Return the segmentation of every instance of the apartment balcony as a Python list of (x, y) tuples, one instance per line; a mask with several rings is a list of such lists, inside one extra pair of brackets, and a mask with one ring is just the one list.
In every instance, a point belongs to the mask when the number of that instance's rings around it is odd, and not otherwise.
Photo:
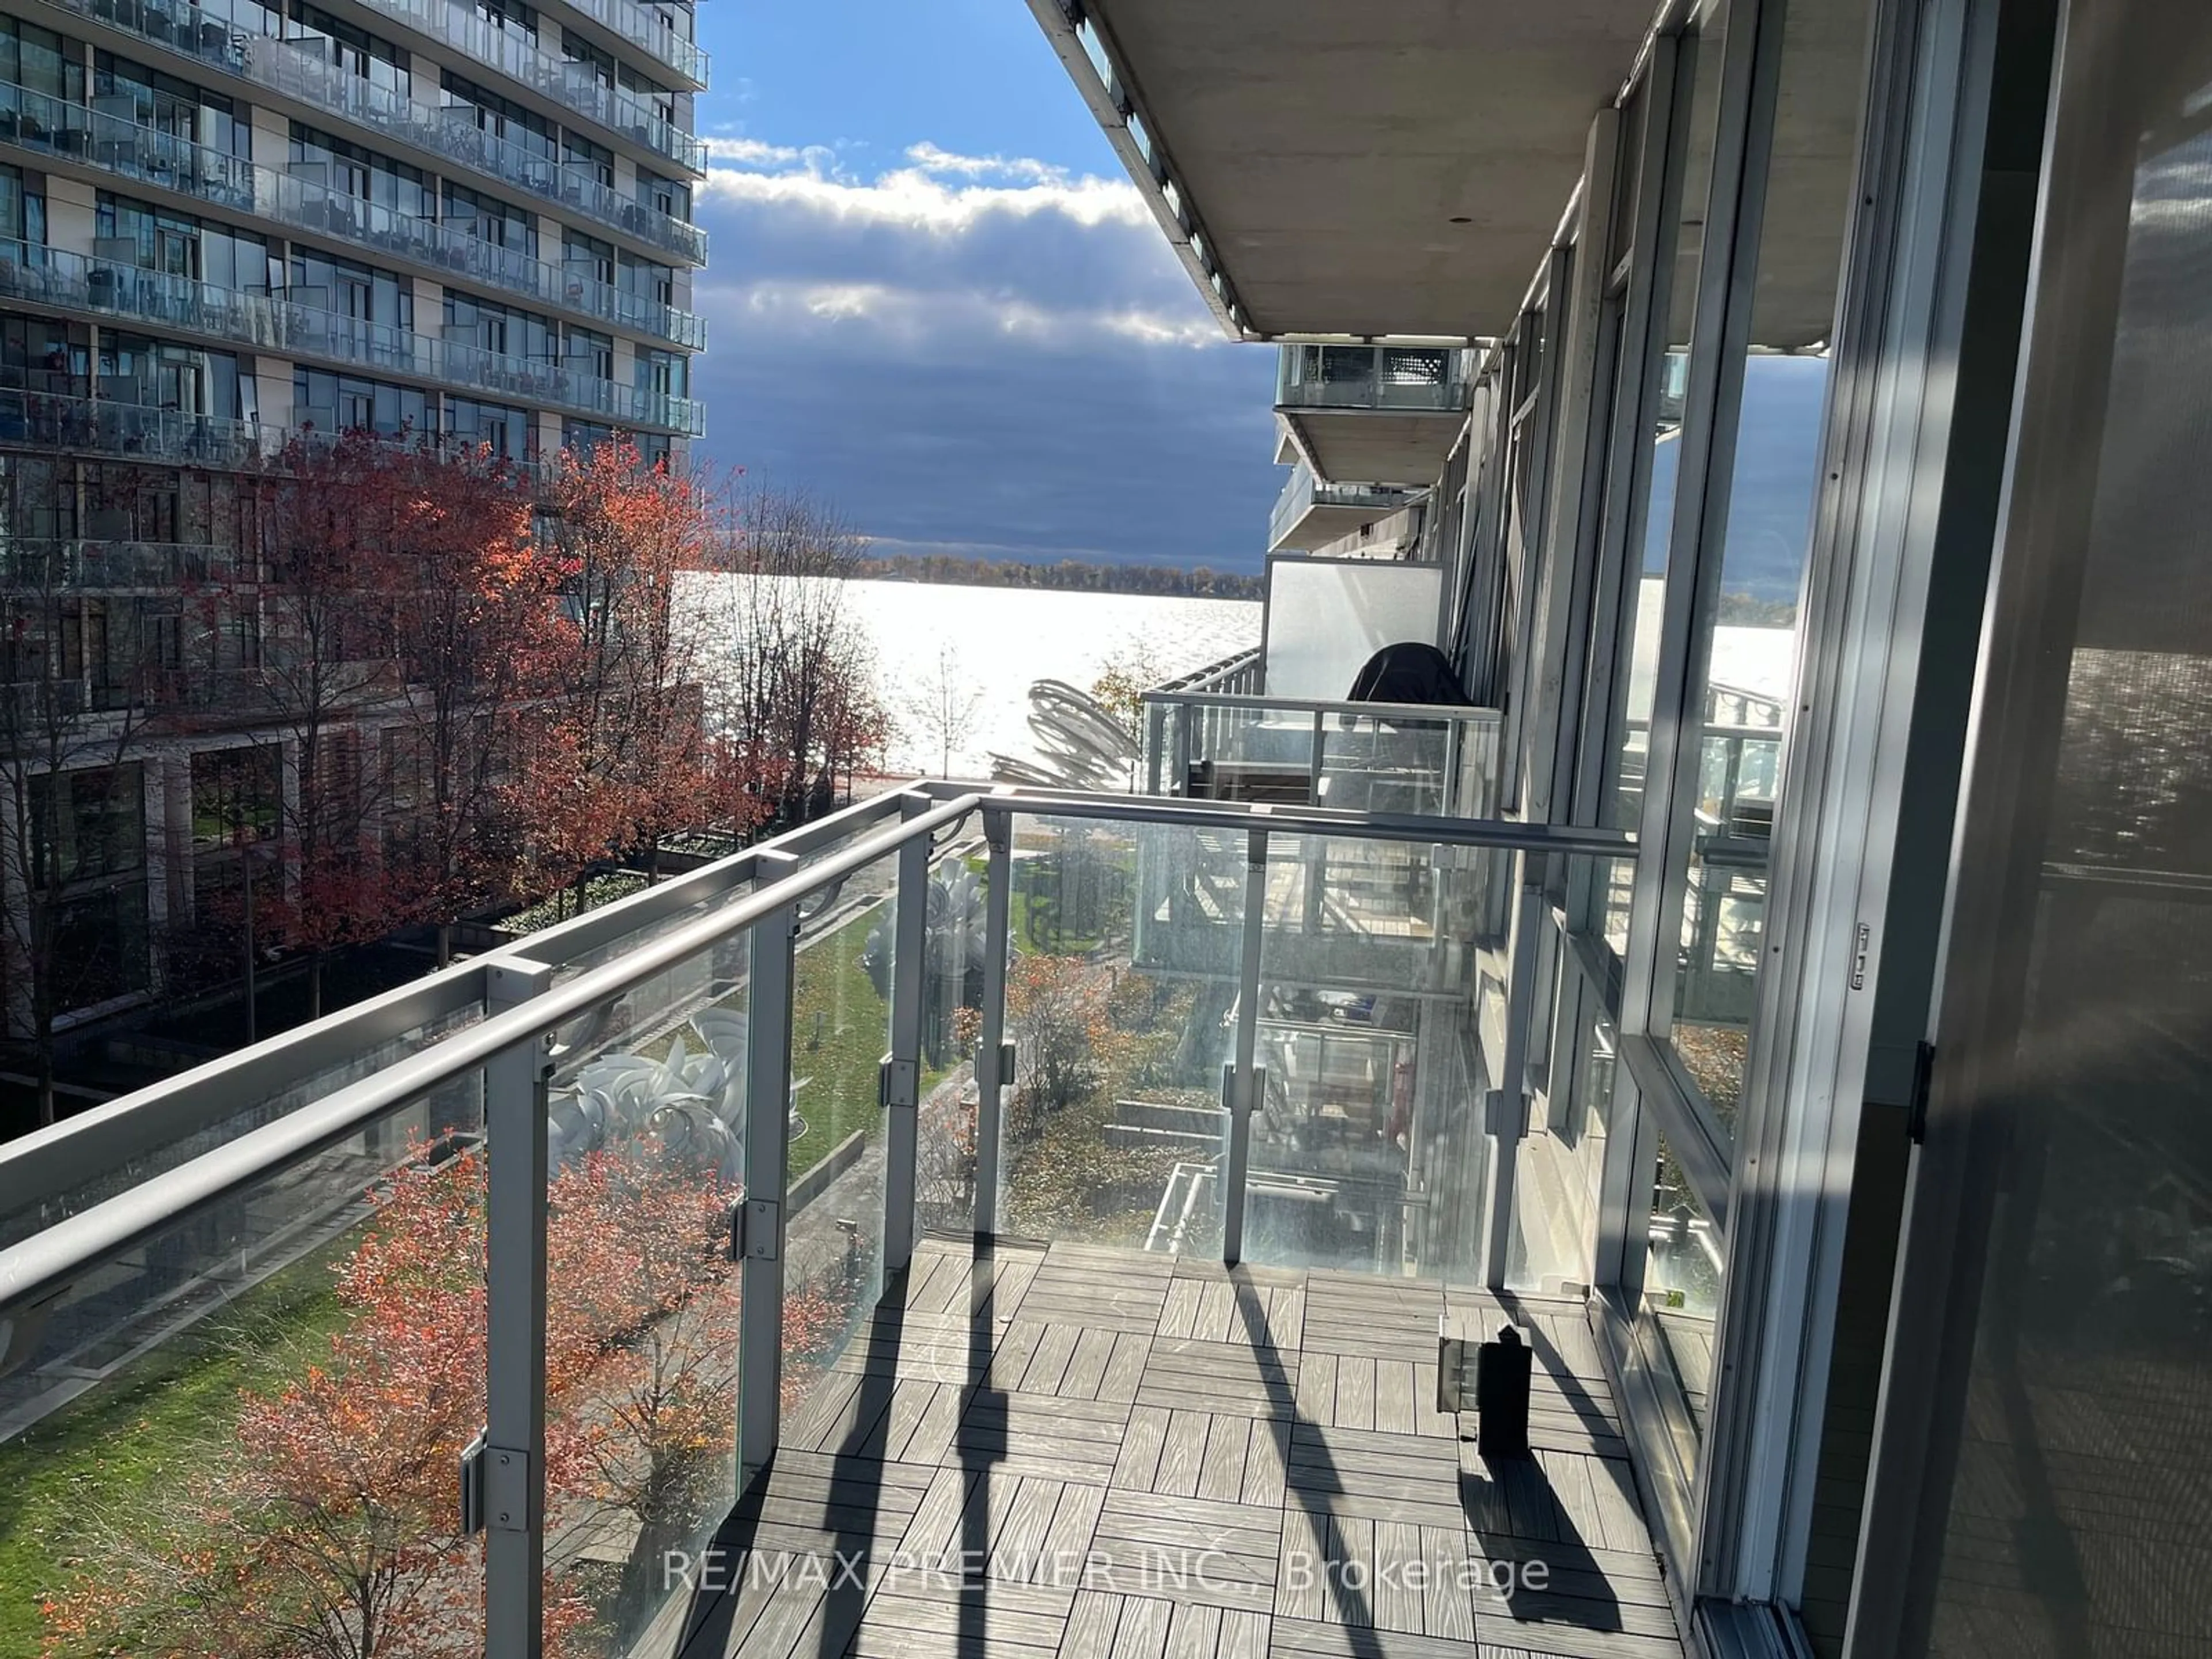
[(459, 228), (409, 216), (331, 187), (310, 163), (294, 172), (259, 166), (116, 115), (57, 100), (14, 83), (0, 82), (0, 145), (13, 145), (246, 217), (268, 221), (344, 245), (348, 252), (410, 263), (444, 282), (459, 278), (691, 349), (704, 348), (704, 319), (544, 260), (489, 243)]
[(1271, 513), (1268, 551), (1319, 550), (1425, 499), (1426, 489), (1365, 483), (1323, 483), (1317, 481), (1312, 470), (1302, 459), (1293, 469)]
[[(629, 145), (699, 175), (706, 170), (704, 143), (660, 114), (647, 99), (596, 81), (591, 66), (546, 52), (520, 34), (508, 33), (450, 0), (367, 0), (370, 9), (514, 82)], [(309, 55), (292, 43), (264, 35), (248, 35), (244, 51), (246, 75), (296, 96), (297, 72), (288, 59), (330, 70), (332, 81), (352, 80), (369, 88), (368, 79)], [(394, 91), (390, 99), (403, 107), (410, 100)]]
[(0, 390), (0, 446), (28, 446), (222, 470), (243, 470), (255, 465), (281, 446), (282, 432), (252, 422), (148, 406), (107, 398), (95, 398), (10, 388)]
[(697, 264), (705, 262), (705, 232), (564, 167), (556, 157), (485, 132), (465, 107), (421, 101), (313, 56), (290, 43), (265, 37), (251, 37), (240, 72), (258, 82), (322, 109), (333, 110), (392, 140), (587, 215), (593, 222)]
[[(448, 121), (444, 108), (373, 82), (276, 37), (235, 27), (216, 9), (138, 4), (133, 0), (55, 0), (66, 9), (135, 34), (157, 46), (377, 131), (392, 141), (592, 214), (601, 222), (698, 262), (703, 259), (703, 231), (599, 185), (588, 191), (572, 187), (555, 162), (518, 144), (491, 137), (473, 126)], [(610, 4), (630, 10), (628, 0), (609, 0)]]
[(1276, 408), (1295, 444), (1322, 480), (1425, 485), (1439, 473), (1466, 417), (1472, 354), (1455, 347), (1299, 344), (1280, 347)]
[(252, 560), (228, 547), (109, 538), (54, 539), (11, 538), (0, 543), (0, 588), (29, 592), (173, 592), (186, 586), (236, 581), (252, 575)]
[(437, 386), (483, 391), (630, 427), (696, 436), (703, 432), (703, 407), (692, 400), (643, 391), (574, 371), (568, 366), (487, 350), (465, 340), (434, 337), (292, 301), (280, 295), (253, 294), (36, 245), (0, 240), (0, 297), (92, 315), (118, 317), (260, 351), (404, 375)]
[[(1498, 963), (1534, 945), (1462, 927), (1452, 908), (1489, 871), (1634, 857), (1629, 836), (1508, 823), (933, 785), (880, 799), (0, 1149), (0, 1436), (169, 1377), (216, 1310), (276, 1310), (302, 1287), (352, 1286), (314, 1333), (318, 1374), (356, 1403), (356, 1366), (398, 1385), (361, 1429), (453, 1471), (433, 1500), (385, 1509), (405, 1589), (495, 1659), (536, 1651), (554, 1625), (618, 1654), (1437, 1653), (1486, 1648), (1613, 1659), (1680, 1655), (1613, 1403), (1581, 1304), (1496, 1296), (1516, 1228), (1513, 1111), (1537, 1008)], [(1465, 1379), (1439, 1339), (1515, 1323), (1538, 1354), (1530, 1459), (1486, 1458), (1462, 1437)], [(240, 1516), (290, 1486), (298, 1460), (215, 1419), (173, 1452)], [(675, 1376), (688, 1404), (666, 1437), (624, 1407)], [(175, 1587), (116, 1559), (72, 1565), (132, 1595)], [(159, 1565), (177, 1512), (151, 1502), (126, 1522)], [(220, 1629), (228, 1591), (184, 1584), (195, 1628)], [(226, 1396), (210, 1419), (282, 1409), (283, 1395)], [(257, 1353), (281, 1366), (286, 1334), (270, 1326)], [(679, 1450), (681, 1480), (635, 1477)]]

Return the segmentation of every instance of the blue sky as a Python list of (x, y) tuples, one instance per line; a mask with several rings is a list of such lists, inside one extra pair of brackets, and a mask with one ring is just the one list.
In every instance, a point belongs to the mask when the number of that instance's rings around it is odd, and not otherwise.
[(1064, 556), (1257, 569), (1280, 471), (1273, 465), (1272, 351), (1224, 342), (1026, 8), (1017, 0), (931, 0), (926, 7), (852, 0), (710, 0), (698, 8), (715, 85), (697, 104), (696, 126), (715, 151), (697, 216), (710, 234), (710, 264), (695, 293), (712, 332), (695, 382), (708, 404), (707, 458), (833, 501), (882, 547), (1048, 561)]

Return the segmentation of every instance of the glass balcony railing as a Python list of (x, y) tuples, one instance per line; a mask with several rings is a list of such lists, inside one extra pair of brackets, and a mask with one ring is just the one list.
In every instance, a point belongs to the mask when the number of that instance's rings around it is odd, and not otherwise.
[[(659, 113), (650, 103), (631, 93), (599, 83), (591, 66), (545, 53), (522, 36), (507, 33), (450, 0), (369, 0), (372, 9), (404, 21), (407, 24), (621, 137), (697, 174), (706, 168), (703, 143)], [(330, 70), (332, 81), (352, 81), (368, 89), (372, 83), (290, 43), (262, 34), (246, 38), (245, 74), (289, 93), (298, 82), (287, 58)], [(395, 89), (386, 90), (390, 106), (408, 106), (410, 100)]]
[(703, 432), (703, 410), (690, 400), (641, 391), (551, 363), (517, 357), (290, 301), (281, 295), (249, 294), (186, 277), (94, 259), (73, 252), (0, 239), (0, 296), (121, 318), (270, 352), (319, 358), (557, 407), (626, 426), (669, 429), (695, 437)]
[(452, 225), (419, 218), (331, 187), (315, 178), (258, 166), (183, 138), (7, 82), (0, 82), (0, 143), (79, 160), (104, 172), (429, 268), (441, 278), (483, 284), (695, 349), (704, 348), (704, 319), (514, 250), (498, 246)]
[(241, 469), (252, 465), (277, 446), (280, 434), (252, 422), (121, 402), (9, 388), (0, 390), (0, 443), (31, 443), (45, 447), (225, 469)]
[(0, 542), (0, 586), (29, 592), (168, 590), (188, 585), (236, 581), (250, 572), (252, 560), (230, 547), (118, 539), (46, 539), (11, 538)]
[(1149, 793), (1217, 799), (1265, 800), (1365, 811), (1483, 818), (1498, 811), (1504, 721), (1498, 709), (1267, 697), (1262, 694), (1158, 690), (1145, 694), (1145, 774)]
[[(1158, 1273), (1167, 1256), (1337, 1269), (1382, 1284), (1489, 1282), (1512, 1218), (1486, 1217), (1493, 1166), (1511, 1156), (1535, 1000), (1511, 1006), (1460, 908), (1493, 866), (1525, 883), (1533, 862), (1632, 854), (1620, 833), (1013, 790), (980, 796), (945, 784), (885, 796), (0, 1149), (0, 1419), (28, 1425), (66, 1409), (72, 1432), (35, 1438), (49, 1489), (94, 1494), (55, 1528), (41, 1595), (86, 1638), (185, 1617), (211, 1649), (267, 1608), (277, 1553), (193, 1549), (210, 1522), (285, 1526), (311, 1495), (316, 1524), (354, 1539), (398, 1604), (440, 1608), (441, 1638), (505, 1659), (587, 1629), (594, 1651), (665, 1659), (681, 1645), (689, 1583), (660, 1565), (702, 1547), (781, 1445), (803, 1462), (805, 1427), (909, 1370), (857, 1336), (930, 1225), (1121, 1249)], [(908, 1301), (902, 1318), (940, 1365), (889, 1412), (907, 1436), (927, 1409), (961, 1416), (969, 1331)], [(100, 1462), (106, 1423), (160, 1423), (189, 1482), (129, 1484)], [(283, 1559), (284, 1606), (298, 1620), (346, 1589)], [(1108, 1340), (1035, 1363), (1107, 1367)], [(103, 1528), (108, 1549), (77, 1548), (82, 1527)]]
[(421, 149), (582, 213), (598, 223), (615, 228), (696, 264), (706, 258), (705, 232), (562, 166), (553, 155), (485, 132), (465, 107), (418, 103), (394, 88), (382, 87), (283, 41), (252, 36), (246, 45), (244, 72), (258, 82), (321, 108), (333, 110), (401, 143)]
[(1375, 410), (1411, 412), (1458, 412), (1467, 408), (1471, 353), (1459, 347), (1291, 344), (1279, 347), (1277, 408), (1296, 410), (1314, 409)]
[[(1293, 467), (1270, 514), (1269, 550), (1278, 550), (1291, 542), (1309, 514), (1318, 507), (1359, 509), (1374, 519), (1402, 510), (1423, 498), (1426, 490), (1379, 484), (1317, 482), (1310, 468), (1302, 462)], [(1310, 538), (1306, 544), (1317, 545), (1321, 538)]]

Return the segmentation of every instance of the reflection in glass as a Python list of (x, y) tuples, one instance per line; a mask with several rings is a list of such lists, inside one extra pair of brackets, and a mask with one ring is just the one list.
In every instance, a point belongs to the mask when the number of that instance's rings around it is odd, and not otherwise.
[(1500, 1054), (1505, 1021), (1501, 981), (1480, 966), (1480, 942), (1498, 943), (1492, 884), (1497, 855), (1466, 849), (1315, 837), (1280, 837), (1269, 842), (1256, 1017), (1263, 1088), (1252, 1120), (1244, 1253), (1255, 1262), (1467, 1280), (1477, 1274), (1489, 1143), (1483, 1131), (1481, 1054)]
[(1669, 554), (1688, 364), (1714, 155), (1728, 11), (1725, 4), (1715, 8), (1698, 32), (1681, 38), (1675, 68), (1675, 118), (1669, 142), (1669, 163), (1680, 174), (1675, 220), (1662, 229), (1654, 273), (1650, 373), (1656, 377), (1644, 534), (1621, 603), (1619, 660), (1626, 666), (1615, 702), (1605, 822), (1614, 828), (1635, 828), (1641, 812), (1665, 591), (1677, 562)]
[(1714, 1323), (1720, 1301), (1723, 1271), (1722, 1241), (1709, 1212), (1699, 1200), (1665, 1139), (1661, 1136), (1655, 1182), (1637, 1340), (1644, 1360), (1686, 1412), (1692, 1431), (1702, 1439), (1711, 1394)]
[(1164, 826), (1127, 826), (1082, 819), (1018, 818), (1012, 861), (1006, 1030), (1016, 1055), (1004, 1111), (1003, 1230), (1015, 1235), (1204, 1255), (1218, 1249), (1217, 1174), (1223, 1152), (1222, 1066), (1233, 1058), (1232, 1008), (1242, 927), (1245, 838)]
[(2001, 872), (1974, 909), (2005, 920), (2022, 960), (1992, 965), (1985, 929), (1955, 946), (1994, 985), (1955, 1116), (1973, 1135), (1961, 1152), (1963, 1298), (1973, 1327), (1944, 1381), (1965, 1421), (1930, 1461), (1937, 1537), (1925, 1630), (1908, 1633), (1908, 1655), (1982, 1651), (1992, 1630), (2019, 1656), (2198, 1653), (2212, 1625), (2212, 583), (2203, 537), (2212, 496), (2203, 446), (2212, 390), (2212, 144), (2204, 88), (2212, 82), (2212, 14), (2140, 0), (2110, 8), (2079, 56), (2069, 32), (2059, 100), (2039, 289), (2087, 299), (2037, 314), (2022, 437), (2069, 465), (2017, 476), (1999, 580), (2018, 576), (2026, 622), (2004, 767), (2021, 781), (1996, 821), (1967, 832)]
[(880, 1063), (889, 1048), (897, 859), (878, 859), (807, 902), (793, 959), (790, 1128), (784, 1240), (783, 1414), (787, 1425), (851, 1340), (861, 1314), (876, 1302), (882, 1279), (885, 1115), (880, 1103)]
[(1704, 557), (1720, 562), (1692, 641), (1692, 717), (1698, 721), (1696, 785), (1679, 809), (1688, 821), (1672, 856), (1686, 860), (1671, 1038), (1680, 1058), (1724, 1126), (1733, 1129), (1741, 1098), (1761, 943), (1782, 745), (1794, 672), (1798, 596), (1809, 550), (1835, 302), (1850, 198), (1859, 89), (1856, 78), (1834, 72), (1838, 42), (1858, 40), (1866, 27), (1862, 0), (1786, 19), (1773, 148), (1757, 246), (1739, 256), (1757, 262), (1747, 352), (1736, 364), (1741, 393), (1729, 477), (1708, 493)]
[[(1591, 1284), (1606, 1152), (1610, 1135), (1616, 1086), (1616, 1040), (1611, 1022), (1595, 1011), (1595, 999), (1586, 992), (1582, 995), (1582, 1016), (1569, 1053), (1554, 1057), (1552, 1076), (1567, 1081), (1567, 1097), (1550, 1103), (1550, 1120), (1523, 1139), (1516, 1181), (1515, 1223), (1506, 1277), (1509, 1287), (1533, 1292), (1557, 1292), (1565, 1286)], [(1564, 974), (1577, 974), (1572, 963), (1561, 963)]]

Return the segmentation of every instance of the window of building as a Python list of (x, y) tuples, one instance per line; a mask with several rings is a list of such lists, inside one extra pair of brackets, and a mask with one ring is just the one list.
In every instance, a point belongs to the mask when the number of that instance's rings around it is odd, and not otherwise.
[(670, 217), (687, 222), (691, 218), (692, 201), (690, 187), (686, 184), (640, 169), (638, 178), (640, 199), (653, 210)]
[(114, 330), (101, 331), (98, 362), (99, 396), (141, 407), (236, 420), (251, 414), (250, 400), (242, 394), (242, 387), (252, 385), (252, 375), (241, 375), (236, 356)]
[(1701, 574), (1692, 627), (1685, 730), (1696, 747), (1676, 771), (1675, 817), (1665, 854), (1683, 908), (1671, 926), (1680, 938), (1670, 1033), (1677, 1054), (1723, 1125), (1732, 1129), (1741, 1097), (1764, 929), (1768, 863), (1795, 663), (1798, 594), (1808, 556), (1838, 279), (1852, 193), (1852, 137), (1858, 88), (1853, 77), (1834, 74), (1832, 43), (1864, 31), (1865, 3), (1853, 3), (1808, 29), (1784, 26), (1771, 162), (1756, 200), (1763, 210), (1755, 242), (1743, 241), (1735, 257), (1755, 272), (1745, 344), (1727, 364), (1697, 554)]
[(33, 92), (73, 103), (82, 103), (85, 93), (84, 71), (82, 58), (75, 44), (58, 33), (11, 17), (0, 17), (0, 82), (15, 82)]
[(565, 170), (575, 179), (611, 190), (615, 183), (614, 157), (611, 150), (575, 132), (562, 133), (562, 159)]
[(126, 58), (103, 52), (94, 53), (93, 87), (95, 110), (240, 159), (251, 158), (252, 123), (228, 98)]
[(295, 368), (293, 422), (323, 432), (368, 431), (394, 438), (431, 430), (426, 396), (420, 389), (393, 385), (362, 377), (307, 368)]
[(482, 445), (495, 456), (510, 459), (521, 459), (535, 455), (536, 447), (532, 420), (526, 410), (489, 402), (447, 395), (444, 400), (445, 433), (469, 443)]
[(563, 241), (563, 270), (571, 279), (613, 285), (617, 274), (616, 252), (611, 244), (573, 229), (565, 229)]
[(482, 192), (448, 182), (442, 186), (443, 218), (484, 242), (535, 258), (538, 248), (535, 216), (516, 206)]
[(611, 380), (614, 374), (614, 350), (612, 338), (597, 331), (571, 326), (565, 331), (565, 359), (571, 369), (594, 379)]
[(534, 112), (449, 71), (441, 76), (441, 100), (449, 120), (457, 119), (472, 126), (495, 141), (511, 144), (549, 162), (557, 159), (553, 125)]
[(446, 340), (502, 356), (519, 357), (538, 362), (552, 362), (556, 357), (557, 325), (550, 319), (538, 313), (449, 291), (445, 295), (444, 323)]
[(413, 287), (411, 279), (357, 263), (296, 246), (290, 260), (289, 297), (295, 303), (383, 327), (411, 332), (414, 326)]
[(435, 219), (438, 199), (426, 175), (417, 169), (296, 121), (290, 127), (290, 171), (294, 175), (416, 219)]
[(667, 307), (674, 304), (674, 272), (672, 268), (624, 252), (618, 256), (619, 282), (623, 292), (659, 306)]
[(405, 96), (410, 90), (408, 53), (393, 43), (310, 5), (295, 1), (289, 14), (293, 27), (289, 37), (337, 66), (379, 87)]

